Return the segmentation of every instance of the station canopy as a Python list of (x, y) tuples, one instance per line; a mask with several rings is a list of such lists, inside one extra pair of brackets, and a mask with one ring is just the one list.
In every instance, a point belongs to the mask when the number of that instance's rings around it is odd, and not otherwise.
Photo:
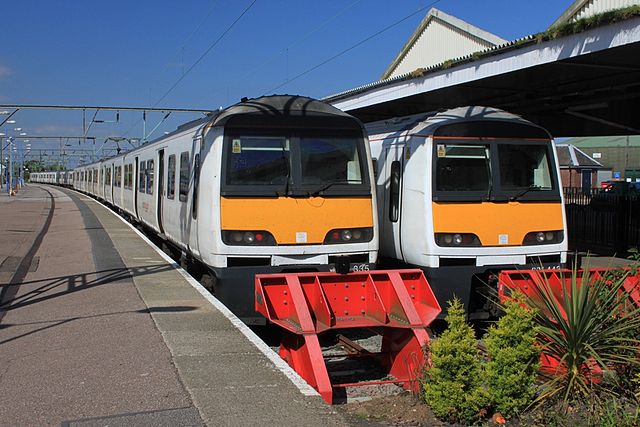
[(441, 110), (468, 105), (491, 106), (517, 114), (544, 127), (557, 137), (616, 135), (640, 134), (640, 115), (637, 110), (640, 103), (640, 16), (636, 13), (625, 15), (611, 13), (596, 19), (575, 22), (538, 34), (490, 48), (483, 51), (367, 85), (325, 98), (324, 100), (366, 122), (423, 112)]

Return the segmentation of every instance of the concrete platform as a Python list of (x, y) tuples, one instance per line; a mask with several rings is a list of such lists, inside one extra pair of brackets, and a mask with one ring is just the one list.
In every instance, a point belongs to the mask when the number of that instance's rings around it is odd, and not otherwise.
[(24, 188), (14, 197), (0, 194), (0, 390), (3, 400), (0, 410), (0, 424), (27, 426), (59, 425), (72, 426), (237, 426), (246, 425), (335, 426), (348, 425), (341, 415), (328, 405), (244, 325), (168, 258), (153, 248), (143, 236), (96, 201), (73, 191), (50, 186), (32, 184)]

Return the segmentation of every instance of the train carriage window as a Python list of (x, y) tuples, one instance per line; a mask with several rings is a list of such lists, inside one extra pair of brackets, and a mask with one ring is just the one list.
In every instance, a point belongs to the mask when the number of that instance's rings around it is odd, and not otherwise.
[(148, 160), (147, 163), (147, 194), (153, 194), (154, 178), (154, 160)]
[(188, 197), (190, 171), (189, 152), (182, 152), (180, 156), (180, 167), (179, 190), (179, 200), (182, 202), (186, 202)]
[(146, 163), (145, 161), (141, 161), (139, 165), (139, 176), (138, 187), (138, 191), (142, 193), (146, 193)]
[(124, 167), (124, 187), (125, 189), (129, 189), (131, 188), (130, 181), (130, 166), (129, 164), (125, 164)]
[(115, 173), (114, 186), (119, 188), (120, 186), (121, 188), (121, 166), (117, 166), (115, 169)]
[(176, 165), (176, 156), (171, 154), (168, 158), (167, 177), (167, 199), (175, 199), (175, 187)]

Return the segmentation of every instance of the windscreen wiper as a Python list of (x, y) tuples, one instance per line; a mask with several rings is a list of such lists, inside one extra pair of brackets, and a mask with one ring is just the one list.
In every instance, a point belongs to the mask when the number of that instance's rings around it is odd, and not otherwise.
[(334, 180), (336, 181), (331, 181), (324, 184), (318, 188), (312, 191), (307, 192), (308, 196), (315, 197), (319, 195), (322, 192), (335, 185), (340, 184), (348, 184), (355, 183), (359, 184), (363, 182), (359, 180)]
[(532, 185), (527, 188), (519, 193), (510, 197), (509, 196), (509, 201), (517, 201), (518, 199), (531, 191), (537, 191), (541, 189), (543, 187), (536, 185)]

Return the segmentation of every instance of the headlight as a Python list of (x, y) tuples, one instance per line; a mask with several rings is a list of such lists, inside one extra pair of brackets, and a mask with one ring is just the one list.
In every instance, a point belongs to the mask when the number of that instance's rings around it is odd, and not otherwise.
[(436, 245), (444, 247), (474, 247), (481, 246), (480, 240), (475, 234), (469, 233), (436, 233), (435, 235)]
[(523, 245), (532, 245), (551, 244), (558, 243), (562, 242), (564, 238), (564, 234), (562, 230), (556, 230), (554, 231), (537, 231), (528, 233), (525, 237), (523, 241)]
[(373, 237), (373, 228), (354, 228), (350, 229), (336, 229), (329, 231), (325, 237), (324, 244), (356, 243), (367, 242), (371, 241)]
[(275, 246), (276, 244), (274, 237), (268, 231), (248, 231), (222, 230), (222, 239), (225, 244), (236, 246), (242, 245), (257, 246)]

